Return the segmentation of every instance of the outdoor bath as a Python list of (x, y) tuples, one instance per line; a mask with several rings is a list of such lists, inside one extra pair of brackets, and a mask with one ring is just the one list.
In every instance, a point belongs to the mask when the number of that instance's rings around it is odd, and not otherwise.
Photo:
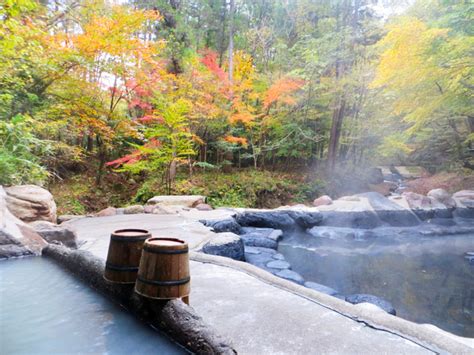
[[(390, 302), (396, 310), (397, 316), (418, 323), (430, 323), (455, 334), (466, 337), (474, 337), (474, 267), (472, 259), (467, 253), (474, 251), (474, 233), (458, 235), (421, 236), (411, 229), (392, 231), (388, 229), (372, 230), (372, 238), (365, 240), (354, 240), (351, 236), (351, 231), (343, 228), (335, 228), (338, 233), (327, 233), (326, 237), (316, 236), (306, 233), (285, 234), (279, 243), (278, 250), (291, 265), (292, 269), (302, 275), (306, 281), (312, 281), (333, 288), (339, 295), (366, 294), (374, 295)], [(336, 235), (343, 237), (337, 240)]]

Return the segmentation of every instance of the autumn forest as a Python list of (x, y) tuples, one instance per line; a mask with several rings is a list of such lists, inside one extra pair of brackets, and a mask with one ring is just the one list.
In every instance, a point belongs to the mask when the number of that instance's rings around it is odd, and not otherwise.
[(84, 213), (111, 205), (144, 201), (155, 194), (206, 194), (214, 205), (254, 206), (258, 207), (309, 200), (323, 192), (339, 193), (345, 184), (366, 179), (371, 166), (418, 165), (430, 174), (472, 175), (474, 168), (474, 109), (473, 94), (474, 6), (470, 1), (450, 0), (386, 1), (382, 0), (0, 0), (0, 185), (32, 183), (48, 186), (56, 195), (63, 213)]

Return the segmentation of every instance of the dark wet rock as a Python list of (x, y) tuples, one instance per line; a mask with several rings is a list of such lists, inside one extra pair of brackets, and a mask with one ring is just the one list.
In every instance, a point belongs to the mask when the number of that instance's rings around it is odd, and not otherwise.
[(312, 227), (320, 224), (323, 218), (321, 212), (299, 211), (294, 210), (290, 211), (287, 211), (288, 215), (296, 222), (296, 224), (303, 228), (310, 228)]
[(262, 253), (262, 251), (258, 249), (260, 248), (255, 247), (245, 246), (245, 253), (248, 253), (253, 255), (257, 255)]
[(250, 232), (252, 233), (241, 234), (240, 236), (246, 246), (250, 246), (267, 248), (276, 249), (278, 245), (278, 243), (276, 240), (265, 237), (261, 234), (257, 232)]
[(200, 222), (204, 224), (204, 225), (212, 228), (216, 233), (227, 232), (231, 232), (237, 234), (241, 234), (242, 230), (241, 229), (241, 225), (240, 225), (232, 218), (227, 218), (229, 219), (217, 220), (201, 220)]
[(288, 280), (296, 283), (302, 285), (304, 284), (304, 280), (302, 276), (296, 272), (288, 269), (285, 269), (275, 273), (275, 275)]
[(49, 243), (60, 243), (68, 247), (73, 248), (78, 248), (77, 239), (77, 235), (75, 230), (72, 226), (68, 225), (57, 225), (49, 222), (43, 221), (38, 221), (30, 223), (30, 224), (37, 233), (44, 239)]
[(204, 253), (209, 254), (227, 257), (237, 260), (244, 261), (245, 259), (244, 246), (243, 242), (239, 236), (233, 233), (229, 232), (225, 232), (223, 233), (219, 233), (204, 245), (202, 249)]
[(463, 208), (457, 207), (454, 211), (453, 213), (454, 217), (470, 219), (474, 219), (474, 207), (472, 208)]
[(252, 233), (254, 234), (258, 234), (262, 237), (277, 241), (281, 238), (283, 234), (282, 230), (270, 228), (245, 227), (242, 227), (241, 234), (248, 234)]
[(15, 257), (20, 257), (24, 256), (35, 255), (29, 249), (24, 246), (20, 245), (12, 244), (8, 244), (4, 245), (0, 245), (0, 259), (5, 259)]
[(373, 304), (377, 306), (386, 312), (393, 315), (396, 315), (396, 311), (391, 303), (379, 297), (373, 295), (367, 294), (352, 294), (354, 295), (349, 295), (345, 297), (345, 300), (350, 303), (354, 304), (365, 303), (369, 303)]
[(239, 213), (235, 217), (236, 221), (242, 226), (251, 227), (262, 227), (278, 229), (288, 229), (294, 227), (294, 220), (289, 216), (287, 211), (250, 212)]
[(292, 266), (286, 261), (282, 260), (273, 260), (269, 262), (265, 265), (269, 268), (276, 269), (288, 269)]
[(309, 281), (308, 281), (304, 283), (305, 288), (306, 287), (322, 293), (330, 295), (334, 295), (338, 294), (338, 292), (332, 288), (329, 287), (315, 282)]

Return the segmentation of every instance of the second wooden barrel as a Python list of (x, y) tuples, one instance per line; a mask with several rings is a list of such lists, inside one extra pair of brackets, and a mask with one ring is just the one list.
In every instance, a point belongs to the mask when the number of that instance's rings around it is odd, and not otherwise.
[(168, 299), (183, 298), (186, 303), (190, 292), (190, 283), (189, 262), (188, 247), (187, 243), (181, 240), (173, 238), (160, 238), (154, 237), (146, 240), (143, 248), (138, 275), (136, 282), (135, 291), (144, 297), (156, 299)]
[(124, 229), (114, 231), (111, 235), (104, 275), (105, 280), (115, 283), (130, 284), (134, 284), (136, 279), (143, 246), (146, 239), (151, 237), (151, 233), (146, 230), (140, 229)]

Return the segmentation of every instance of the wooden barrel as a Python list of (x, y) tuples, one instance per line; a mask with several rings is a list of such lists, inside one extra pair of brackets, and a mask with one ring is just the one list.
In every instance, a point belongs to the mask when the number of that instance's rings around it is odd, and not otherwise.
[(168, 299), (183, 298), (184, 302), (189, 303), (188, 297), (190, 290), (189, 256), (187, 243), (181, 240), (172, 238), (158, 238), (154, 237), (146, 240), (142, 253), (138, 275), (136, 282), (135, 291), (144, 297), (156, 299)]
[(151, 235), (147, 230), (137, 229), (124, 229), (115, 231), (111, 235), (104, 275), (105, 279), (113, 283), (130, 284), (135, 283), (138, 271), (143, 246), (146, 239), (151, 237)]

